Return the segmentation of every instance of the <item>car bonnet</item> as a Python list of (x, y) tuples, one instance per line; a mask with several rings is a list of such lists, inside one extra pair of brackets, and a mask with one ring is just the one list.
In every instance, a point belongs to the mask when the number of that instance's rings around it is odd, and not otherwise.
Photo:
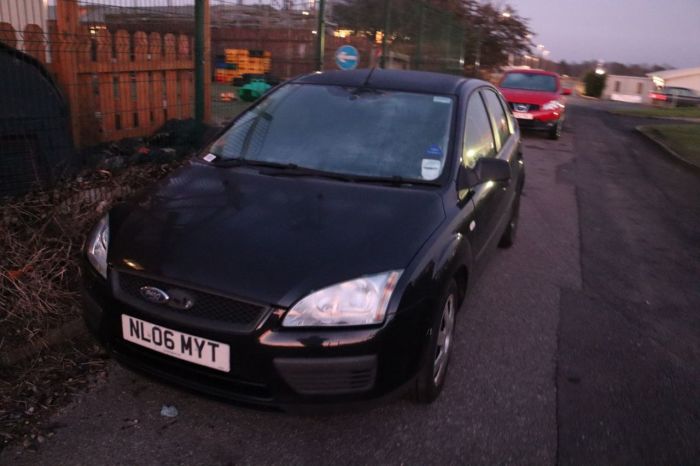
[(111, 216), (109, 263), (118, 269), (134, 269), (157, 278), (187, 283), (224, 294), (286, 308), (311, 291), (365, 275), (405, 268), (445, 217), (439, 190), (429, 187), (419, 188), (353, 183), (309, 177), (276, 177), (259, 174), (256, 170), (236, 168), (218, 168), (193, 164), (161, 182), (157, 187), (134, 202), (115, 210)]

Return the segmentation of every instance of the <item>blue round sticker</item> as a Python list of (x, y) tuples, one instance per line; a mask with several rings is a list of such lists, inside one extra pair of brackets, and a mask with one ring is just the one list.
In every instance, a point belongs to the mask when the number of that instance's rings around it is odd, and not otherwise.
[(441, 149), (438, 145), (434, 144), (433, 143), (426, 151), (426, 156), (432, 157), (435, 158), (441, 158), (443, 154)]
[(338, 67), (342, 70), (350, 70), (354, 69), (358, 66), (359, 60), (359, 54), (358, 50), (354, 47), (350, 45), (343, 45), (336, 50), (335, 56), (335, 60)]

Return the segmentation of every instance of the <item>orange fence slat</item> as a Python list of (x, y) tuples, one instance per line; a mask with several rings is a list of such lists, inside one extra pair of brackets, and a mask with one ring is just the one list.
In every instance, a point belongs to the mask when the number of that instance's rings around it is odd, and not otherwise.
[(178, 100), (178, 90), (177, 71), (165, 71), (166, 104), (167, 112), (167, 119), (176, 119), (180, 118), (180, 103)]
[(193, 91), (194, 89), (193, 72), (189, 71), (180, 71), (179, 73), (180, 91), (180, 105), (181, 109), (180, 118), (193, 118)]
[(113, 134), (116, 129), (115, 114), (116, 110), (115, 103), (115, 96), (113, 80), (113, 75), (106, 73), (98, 75), (99, 99), (99, 106), (102, 124), (102, 140), (111, 140), (109, 135)]
[(42, 63), (46, 64), (46, 48), (44, 31), (37, 24), (29, 24), (25, 27), (24, 34), (24, 48), (25, 52), (37, 59)]
[(163, 97), (164, 87), (163, 83), (164, 77), (162, 71), (153, 71), (150, 77), (151, 91), (150, 98), (151, 106), (150, 106), (153, 117), (153, 126), (157, 128), (161, 126), (165, 121), (164, 108), (164, 95)]

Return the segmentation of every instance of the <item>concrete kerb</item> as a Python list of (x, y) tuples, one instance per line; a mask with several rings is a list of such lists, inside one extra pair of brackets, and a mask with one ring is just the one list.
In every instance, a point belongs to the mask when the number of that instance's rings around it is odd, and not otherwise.
[(619, 110), (611, 109), (607, 112), (609, 113), (618, 116), (628, 117), (633, 118), (638, 118), (651, 119), (670, 122), (695, 123), (700, 123), (700, 118), (682, 117), (657, 116), (655, 115), (631, 115)]
[(682, 162), (696, 168), (700, 168), (700, 165), (697, 165), (684, 157), (677, 152), (665, 143), (662, 139), (655, 135), (653, 129), (648, 125), (640, 125), (635, 127), (636, 132), (637, 131), (655, 143), (667, 152)]
[(584, 94), (577, 94), (577, 97), (580, 97), (589, 100), (594, 100), (598, 101), (601, 100), (600, 98), (586, 95)]

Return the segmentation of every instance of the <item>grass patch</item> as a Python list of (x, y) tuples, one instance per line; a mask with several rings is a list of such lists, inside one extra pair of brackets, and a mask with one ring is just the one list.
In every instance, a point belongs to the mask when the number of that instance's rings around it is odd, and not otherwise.
[(655, 125), (642, 127), (641, 130), (646, 134), (650, 135), (659, 139), (685, 159), (695, 165), (700, 167), (700, 124), (680, 124), (678, 125)]
[(700, 107), (649, 107), (629, 109), (618, 109), (612, 110), (612, 113), (619, 115), (643, 117), (680, 118), (700, 118)]

